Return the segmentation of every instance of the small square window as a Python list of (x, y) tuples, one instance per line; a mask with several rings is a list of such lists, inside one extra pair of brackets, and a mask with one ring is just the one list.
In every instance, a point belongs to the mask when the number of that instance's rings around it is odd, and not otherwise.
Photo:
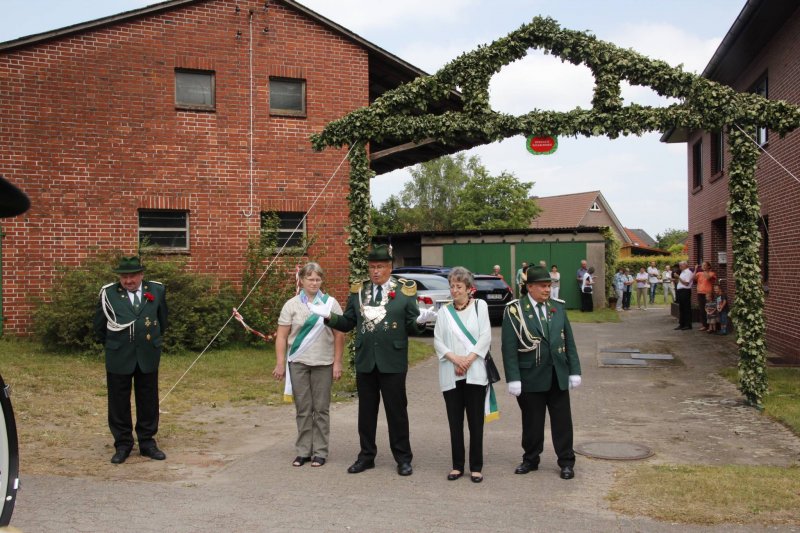
[(215, 110), (215, 72), (207, 71), (176, 69), (175, 74), (175, 103), (176, 107), (181, 108), (203, 110)]
[(300, 248), (304, 246), (306, 235), (306, 213), (302, 212), (261, 212), (261, 228), (265, 230), (268, 226), (272, 217), (277, 217), (277, 247)]
[(722, 132), (711, 132), (711, 163), (710, 167), (712, 177), (713, 176), (723, 171), (724, 165), (723, 155), (724, 153), (724, 144)]
[(281, 78), (270, 78), (269, 83), (270, 113), (277, 115), (306, 116), (306, 81), (301, 79)]
[(139, 210), (139, 245), (157, 246), (166, 250), (185, 251), (189, 249), (188, 228), (188, 211), (173, 211)]

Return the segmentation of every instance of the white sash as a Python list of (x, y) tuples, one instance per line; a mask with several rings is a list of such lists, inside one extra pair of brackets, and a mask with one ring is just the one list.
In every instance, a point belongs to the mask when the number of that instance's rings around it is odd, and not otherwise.
[[(322, 317), (312, 313), (306, 320), (294, 341), (289, 348), (287, 356), (285, 377), (284, 400), (290, 404), (293, 400), (293, 392), (289, 367), (289, 363), (293, 361), (302, 354), (315, 342), (326, 326)], [(329, 296), (319, 292), (315, 296), (313, 303), (317, 304), (327, 302)], [(308, 302), (305, 293), (301, 293), (301, 301)]]

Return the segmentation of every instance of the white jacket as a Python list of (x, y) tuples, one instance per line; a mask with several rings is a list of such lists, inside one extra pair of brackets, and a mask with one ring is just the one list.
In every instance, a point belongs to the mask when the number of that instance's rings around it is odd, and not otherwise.
[[(440, 387), (443, 392), (455, 388), (457, 379), (465, 379), (455, 374), (455, 366), (444, 356), (449, 352), (459, 356), (466, 356), (472, 351), (480, 358), (471, 364), (466, 375), (467, 384), (487, 385), (488, 381), (484, 361), (485, 355), (489, 352), (491, 343), (491, 326), (486, 301), (476, 299), (464, 310), (458, 313), (465, 327), (477, 341), (474, 349), (464, 345), (455, 331), (458, 327), (447, 308), (443, 306), (438, 313), (434, 333), (434, 346), (439, 362), (439, 373)], [(477, 314), (475, 310), (477, 305)]]

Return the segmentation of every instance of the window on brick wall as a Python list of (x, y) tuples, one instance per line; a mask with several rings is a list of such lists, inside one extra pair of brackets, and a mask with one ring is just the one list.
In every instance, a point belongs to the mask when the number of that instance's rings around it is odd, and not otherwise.
[(702, 140), (698, 140), (692, 147), (692, 169), (693, 189), (699, 189), (702, 185)]
[(711, 175), (713, 176), (722, 172), (724, 168), (724, 162), (723, 158), (724, 150), (724, 137), (721, 131), (717, 132), (712, 132), (711, 135), (710, 145), (711, 151), (711, 161), (710, 167)]
[(277, 247), (298, 248), (303, 248), (306, 240), (306, 212), (261, 212), (261, 226), (262, 230), (276, 228), (277, 232)]
[(302, 79), (270, 77), (269, 84), (270, 113), (274, 115), (306, 116), (306, 82)]
[(185, 251), (189, 249), (189, 234), (188, 211), (166, 210), (139, 210), (139, 245), (157, 246), (165, 250), (174, 251)]
[[(752, 91), (756, 94), (765, 98), (768, 98), (768, 78), (765, 73), (754, 85)], [(768, 140), (768, 130), (764, 127), (760, 127), (756, 129), (755, 139), (759, 146), (763, 146), (767, 144)]]
[(696, 234), (693, 239), (694, 246), (693, 248), (695, 255), (695, 260), (696, 264), (702, 264), (704, 260), (703, 247), (703, 234)]
[(759, 249), (759, 253), (761, 264), (761, 269), (762, 279), (764, 283), (767, 283), (769, 279), (769, 216), (762, 216), (759, 222), (759, 229), (761, 236), (761, 245)]
[(200, 110), (215, 110), (215, 75), (213, 71), (194, 70), (184, 69), (175, 69), (175, 104), (177, 108)]

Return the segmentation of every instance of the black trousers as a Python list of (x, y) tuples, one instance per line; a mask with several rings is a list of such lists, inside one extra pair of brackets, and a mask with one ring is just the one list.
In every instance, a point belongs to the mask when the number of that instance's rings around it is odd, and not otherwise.
[(581, 312), (589, 312), (593, 311), (593, 302), (592, 293), (581, 292)]
[(632, 291), (628, 290), (627, 291), (623, 291), (623, 309), (629, 309), (631, 301)]
[(676, 291), (676, 297), (679, 308), (679, 327), (684, 327), (691, 328), (692, 323), (691, 310), (691, 289), (686, 289), (678, 288)]
[(470, 437), (469, 456), (470, 472), (481, 472), (483, 464), (483, 444), (484, 408), (487, 386), (467, 384), (465, 379), (457, 381), (454, 389), (443, 392), (450, 431), (452, 465), (452, 469), (463, 472), (465, 463), (464, 428), (464, 415), (466, 414)]
[(702, 327), (708, 328), (708, 322), (707, 315), (705, 310), (705, 306), (707, 302), (707, 298), (706, 294), (698, 293), (697, 296), (698, 302), (698, 306), (700, 310), (701, 319)]
[(137, 364), (134, 374), (116, 374), (107, 372), (108, 403), (108, 419), (109, 427), (114, 438), (114, 448), (121, 448), (132, 449), (134, 442), (132, 432), (131, 397), (132, 383), (135, 394), (136, 416), (136, 424), (135, 428), (140, 450), (153, 446), (155, 442), (154, 438), (158, 430), (159, 414), (158, 383), (158, 372), (143, 373)]
[(358, 428), (361, 448), (358, 459), (364, 461), (373, 461), (377, 453), (376, 437), (378, 412), (382, 396), (389, 434), (390, 447), (394, 458), (398, 464), (411, 462), (413, 457), (410, 446), (406, 388), (406, 373), (381, 373), (375, 368), (371, 373), (357, 373), (356, 381), (359, 398), (358, 411)]
[(575, 456), (573, 446), (573, 432), (569, 392), (560, 390), (554, 368), (553, 373), (553, 379), (550, 390), (545, 392), (522, 392), (517, 400), (521, 410), (522, 420), (522, 445), (524, 452), (522, 459), (538, 466), (543, 449), (544, 439), (545, 411), (549, 412), (553, 445), (558, 459), (558, 463), (560, 467), (568, 466), (573, 467), (575, 463)]

